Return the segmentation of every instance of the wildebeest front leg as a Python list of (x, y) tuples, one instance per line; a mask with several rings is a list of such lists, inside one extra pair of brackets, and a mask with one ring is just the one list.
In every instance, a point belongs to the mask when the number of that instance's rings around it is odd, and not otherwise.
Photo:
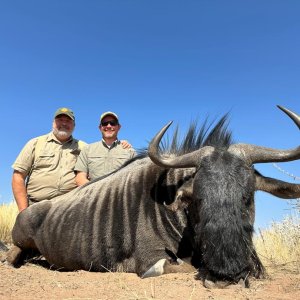
[(21, 258), (25, 256), (21, 255), (23, 254), (24, 250), (28, 250), (31, 249), (36, 250), (36, 247), (34, 241), (30, 237), (28, 231), (28, 225), (24, 227), (23, 225), (22, 227), (22, 217), (18, 217), (14, 226), (12, 233), (14, 244), (8, 251), (7, 253), (6, 260), (9, 264), (16, 267), (20, 262)]
[(51, 206), (50, 201), (44, 201), (46, 202), (33, 205), (24, 210), (20, 213), (18, 215), (12, 231), (12, 236), (14, 245), (11, 248), (7, 253), (6, 261), (11, 265), (16, 266), (20, 263), (20, 259), (25, 257), (22, 254), (24, 250), (29, 250), (38, 251), (38, 250), (34, 241), (34, 236), (40, 225), (44, 219)]

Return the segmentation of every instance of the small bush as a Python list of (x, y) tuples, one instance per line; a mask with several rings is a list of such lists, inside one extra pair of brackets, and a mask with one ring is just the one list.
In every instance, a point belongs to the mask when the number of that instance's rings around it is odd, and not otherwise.
[(7, 243), (11, 243), (12, 242), (11, 235), (11, 231), (15, 222), (16, 217), (18, 213), (17, 204), (16, 206), (15, 202), (11, 202), (10, 204), (1, 204), (0, 207), (0, 241)]
[(260, 230), (258, 235), (255, 236), (254, 241), (256, 249), (263, 263), (267, 267), (274, 267), (272, 268), (280, 267), (300, 274), (300, 219), (299, 214), (295, 214), (297, 215), (287, 217), (280, 223), (273, 222), (269, 228), (265, 230)]

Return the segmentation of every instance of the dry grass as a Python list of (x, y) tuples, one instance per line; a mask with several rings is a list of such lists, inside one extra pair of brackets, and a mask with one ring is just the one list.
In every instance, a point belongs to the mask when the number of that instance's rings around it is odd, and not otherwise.
[(289, 216), (284, 219), (281, 223), (274, 222), (269, 228), (264, 230), (260, 230), (258, 235), (255, 237), (254, 241), (256, 249), (263, 263), (267, 267), (276, 268), (280, 268), (300, 274), (300, 219), (299, 214), (296, 213), (294, 216)]
[(18, 213), (17, 204), (16, 206), (15, 202), (11, 202), (10, 204), (1, 204), (0, 207), (0, 241), (7, 243), (11, 243), (12, 242), (11, 237), (11, 231), (13, 226), (15, 222), (16, 217)]

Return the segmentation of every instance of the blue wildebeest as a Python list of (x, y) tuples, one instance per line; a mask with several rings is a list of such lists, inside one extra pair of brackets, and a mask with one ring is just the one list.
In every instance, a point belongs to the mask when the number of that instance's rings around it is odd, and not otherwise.
[[(242, 282), (247, 286), (247, 278), (251, 275), (258, 277), (263, 275), (264, 269), (255, 251), (252, 240), (254, 217), (254, 194), (256, 190), (261, 190), (282, 198), (295, 198), (300, 196), (300, 185), (285, 182), (262, 176), (252, 167), (256, 163), (282, 162), (300, 159), (300, 147), (289, 150), (279, 150), (246, 144), (231, 144), (231, 134), (227, 129), (225, 115), (208, 134), (202, 127), (202, 132), (195, 134), (195, 125), (187, 134), (182, 148), (170, 147), (177, 150), (172, 154), (164, 152), (159, 147), (160, 140), (170, 124), (164, 127), (154, 138), (148, 147), (148, 154), (137, 158), (112, 174), (81, 187), (54, 200), (40, 202), (29, 207), (18, 215), (12, 234), (15, 247), (8, 252), (7, 260), (13, 264), (16, 263), (22, 250), (37, 249), (49, 263), (68, 270), (117, 271), (133, 272), (142, 277), (154, 276), (170, 272), (181, 272), (187, 270), (187, 259), (199, 272), (199, 276), (207, 287), (223, 287), (230, 283)], [(300, 129), (300, 120), (299, 116), (283, 107), (279, 107), (293, 119)]]

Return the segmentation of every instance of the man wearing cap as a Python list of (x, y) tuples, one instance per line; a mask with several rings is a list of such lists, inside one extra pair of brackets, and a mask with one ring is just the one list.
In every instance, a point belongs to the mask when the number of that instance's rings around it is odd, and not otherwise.
[(12, 166), (14, 170), (12, 178), (12, 190), (20, 212), (30, 205), (43, 200), (49, 200), (57, 196), (67, 193), (76, 187), (74, 168), (76, 161), (81, 149), (86, 143), (73, 138), (72, 134), (75, 127), (75, 117), (73, 111), (68, 108), (59, 108), (54, 115), (52, 132), (48, 134), (32, 139), (25, 145)]
[(121, 127), (118, 116), (113, 112), (109, 111), (101, 114), (99, 129), (102, 134), (102, 140), (88, 145), (83, 148), (79, 156), (75, 166), (76, 178), (76, 182), (79, 186), (99, 177), (108, 174), (117, 169), (129, 159), (135, 156), (135, 152), (133, 148), (126, 148), (122, 147), (121, 143), (117, 136)]

